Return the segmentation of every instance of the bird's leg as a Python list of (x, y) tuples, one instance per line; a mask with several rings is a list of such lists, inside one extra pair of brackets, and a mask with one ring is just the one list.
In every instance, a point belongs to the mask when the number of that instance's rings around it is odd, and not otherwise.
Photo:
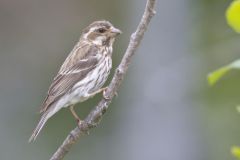
[(84, 121), (80, 119), (78, 115), (77, 114), (74, 109), (74, 105), (71, 105), (70, 108), (70, 110), (72, 114), (76, 120), (79, 126), (83, 123), (84, 123)]
[(72, 114), (76, 120), (78, 122), (82, 121), (78, 116), (74, 109), (74, 105), (71, 105), (70, 108), (70, 110)]
[(102, 88), (88, 95), (91, 97), (92, 97), (97, 94), (101, 92), (103, 92), (103, 95), (104, 99), (108, 100), (109, 99), (105, 94), (106, 89), (107, 91), (107, 87), (103, 87), (105, 88)]
[[(74, 109), (74, 105), (71, 105), (70, 108), (70, 110), (72, 114), (76, 120), (79, 128), (79, 130), (82, 126), (87, 125), (85, 121), (81, 120), (77, 114)], [(89, 132), (87, 131), (82, 130), (84, 131), (82, 132), (85, 132), (88, 136)], [(83, 128), (85, 128), (84, 126)]]

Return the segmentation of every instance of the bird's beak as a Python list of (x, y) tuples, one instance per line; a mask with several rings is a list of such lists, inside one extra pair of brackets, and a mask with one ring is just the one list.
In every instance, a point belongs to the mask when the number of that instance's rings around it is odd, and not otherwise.
[(115, 34), (113, 35), (118, 35), (122, 33), (122, 31), (116, 28), (112, 27), (111, 29), (111, 33)]

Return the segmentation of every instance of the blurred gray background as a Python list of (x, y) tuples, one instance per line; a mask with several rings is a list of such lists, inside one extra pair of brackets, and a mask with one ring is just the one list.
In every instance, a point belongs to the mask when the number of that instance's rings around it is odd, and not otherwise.
[[(216, 85), (212, 87), (207, 86), (206, 77), (207, 73), (238, 58), (240, 51), (240, 37), (229, 28), (225, 21), (225, 11), (230, 2), (222, 0), (158, 0), (157, 7), (157, 14), (153, 19), (125, 78), (118, 97), (114, 100), (99, 126), (91, 131), (89, 136), (84, 136), (72, 149), (65, 159), (72, 160), (80, 159), (89, 160), (120, 160), (124, 159), (139, 160), (153, 159), (158, 160), (219, 160), (234, 159), (230, 153), (230, 146), (235, 145), (240, 145), (240, 129), (239, 125), (240, 117), (235, 108), (240, 102), (239, 98), (240, 88), (239, 82), (240, 76), (239, 72), (231, 72)], [(116, 41), (113, 54), (114, 68), (119, 64), (128, 43), (130, 34), (134, 31), (142, 15), (146, 0), (121, 1), (115, 0), (67, 0), (0, 0), (0, 160), (40, 160), (49, 159), (65, 138), (69, 131), (75, 127), (76, 123), (68, 109), (63, 109), (50, 119), (40, 134), (35, 143), (27, 144), (28, 139), (39, 118), (38, 112), (49, 86), (59, 67), (78, 40), (82, 29), (95, 20), (105, 19), (110, 21), (124, 32)], [(83, 119), (102, 96), (100, 95), (77, 106), (77, 111)]]

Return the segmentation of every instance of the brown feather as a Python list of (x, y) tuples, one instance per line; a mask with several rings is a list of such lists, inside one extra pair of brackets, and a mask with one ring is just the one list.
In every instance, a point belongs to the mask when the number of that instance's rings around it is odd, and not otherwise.
[[(60, 98), (68, 92), (75, 84), (85, 78), (89, 72), (95, 68), (98, 62), (98, 58), (96, 56), (97, 52), (98, 54), (98, 49), (95, 45), (91, 45), (87, 43), (80, 47), (74, 47), (73, 51), (70, 54), (65, 61), (60, 69), (60, 70), (57, 75), (54, 79), (49, 89), (47, 97), (46, 97), (44, 102), (40, 111), (41, 113), (44, 112), (54, 103)], [(72, 57), (76, 57), (73, 60)]]

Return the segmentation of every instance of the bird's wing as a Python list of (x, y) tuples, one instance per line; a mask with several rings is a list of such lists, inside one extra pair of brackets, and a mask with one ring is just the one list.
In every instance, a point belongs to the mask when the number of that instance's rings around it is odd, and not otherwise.
[(56, 77), (54, 79), (49, 89), (48, 94), (46, 98), (40, 111), (41, 113), (46, 111), (51, 105), (57, 101), (63, 96), (78, 82), (84, 79), (89, 72), (93, 70), (96, 66), (99, 60), (99, 59), (96, 55), (98, 50), (92, 46), (87, 48), (87, 46), (83, 48), (78, 50), (78, 52), (86, 52), (84, 56), (81, 57), (83, 58), (75, 62), (75, 64), (69, 65), (69, 69), (67, 66), (64, 71), (60, 70)]

